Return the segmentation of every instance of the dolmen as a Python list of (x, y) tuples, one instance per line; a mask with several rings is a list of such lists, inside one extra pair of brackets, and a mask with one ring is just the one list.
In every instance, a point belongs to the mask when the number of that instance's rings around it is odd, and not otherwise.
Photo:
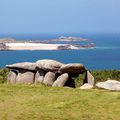
[(80, 75), (81, 74), (86, 73), (86, 75), (83, 84), (80, 88), (83, 89), (90, 89), (94, 87), (94, 78), (88, 70), (82, 64), (78, 63), (74, 63), (64, 64), (58, 61), (54, 60), (46, 59), (42, 59), (44, 60), (39, 60), (36, 62), (35, 63), (29, 62), (18, 63), (10, 65), (6, 65), (6, 68), (10, 69), (10, 71), (7, 78), (7, 82), (11, 84), (34, 84), (41, 83), (47, 85), (47, 86), (60, 87), (66, 86), (71, 87), (75, 87), (75, 83), (74, 78)]

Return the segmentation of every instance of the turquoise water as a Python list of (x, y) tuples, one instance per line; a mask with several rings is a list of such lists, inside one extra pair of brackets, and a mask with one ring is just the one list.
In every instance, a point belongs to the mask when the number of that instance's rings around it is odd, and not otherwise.
[[(77, 62), (82, 63), (89, 69), (120, 69), (120, 34), (91, 34), (93, 35), (88, 34), (84, 35), (86, 34), (78, 35), (80, 34), (69, 34), (71, 35), (65, 34), (65, 36), (77, 36), (87, 38), (89, 39), (89, 42), (91, 42), (95, 43), (96, 47), (95, 49), (91, 49), (75, 50), (71, 50), (47, 51), (49, 50), (43, 51), (0, 51), (0, 68), (5, 67), (6, 64), (10, 64), (18, 62), (26, 62), (24, 61), (34, 62), (40, 59), (54, 59), (60, 61), (64, 63), (68, 63)], [(46, 39), (55, 38), (61, 36), (61, 34), (56, 34), (52, 35), (11, 35), (8, 37), (13, 37), (17, 39), (34, 39), (32, 40), (41, 39)], [(0, 37), (4, 37), (3, 35)]]

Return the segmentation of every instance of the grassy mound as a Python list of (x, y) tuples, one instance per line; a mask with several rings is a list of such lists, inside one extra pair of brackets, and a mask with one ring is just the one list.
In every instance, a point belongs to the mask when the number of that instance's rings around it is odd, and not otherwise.
[(48, 87), (41, 85), (14, 85), (0, 84), (0, 120), (119, 120), (120, 118), (120, 109), (119, 105), (120, 101), (120, 92), (114, 92), (102, 90), (95, 90), (97, 89), (91, 90), (84, 90), (69, 88), (56, 88)]

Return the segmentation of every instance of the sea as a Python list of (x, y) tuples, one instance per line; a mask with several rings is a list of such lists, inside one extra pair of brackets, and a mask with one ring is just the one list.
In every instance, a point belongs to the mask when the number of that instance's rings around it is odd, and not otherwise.
[[(93, 43), (95, 44), (95, 48), (90, 49), (70, 50), (46, 50), (28, 51), (23, 51), (25, 50), (19, 51), (0, 51), (0, 68), (4, 68), (6, 66), (5, 65), (22, 62), (36, 62), (37, 60), (46, 59), (53, 59), (59, 61), (63, 63), (82, 63), (87, 69), (94, 70), (112, 69), (116, 69), (120, 70), (120, 34), (111, 33), (107, 34), (91, 34), (71, 33), (67, 34), (65, 33), (58, 33), (54, 34), (2, 34), (1, 33), (0, 38), (14, 38), (18, 40), (48, 40), (60, 37), (61, 36), (69, 37), (67, 36), (76, 37), (80, 37), (89, 39), (87, 41), (79, 42), (70, 42), (70, 44), (86, 44)], [(62, 43), (64, 42), (60, 42), (58, 43)]]

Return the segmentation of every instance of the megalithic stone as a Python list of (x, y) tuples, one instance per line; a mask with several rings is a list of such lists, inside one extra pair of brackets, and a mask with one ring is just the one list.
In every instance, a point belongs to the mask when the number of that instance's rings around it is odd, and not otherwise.
[(44, 81), (43, 82), (45, 85), (52, 86), (54, 82), (56, 77), (55, 74), (56, 73), (51, 72), (47, 72), (44, 78)]
[(10, 71), (7, 77), (7, 83), (15, 84), (16, 83), (16, 79), (17, 75), (15, 71), (10, 70)]
[(83, 83), (83, 84), (87, 83), (94, 86), (95, 82), (94, 76), (90, 73), (91, 72), (87, 70), (86, 72), (85, 79)]
[(65, 74), (60, 75), (57, 79), (53, 84), (52, 86), (55, 87), (59, 86), (57, 87), (63, 87), (67, 81), (68, 81), (69, 77), (68, 73), (63, 73)]
[(22, 70), (20, 70), (18, 74), (16, 79), (16, 83), (20, 84), (24, 84), (22, 83), (27, 84), (33, 84), (34, 82), (34, 73), (30, 71)]
[(42, 83), (44, 79), (45, 73), (43, 70), (38, 70), (35, 76), (35, 83)]
[(90, 72), (91, 71), (86, 71), (86, 79), (84, 83), (87, 83), (94, 86), (95, 82), (95, 80), (93, 76)]

